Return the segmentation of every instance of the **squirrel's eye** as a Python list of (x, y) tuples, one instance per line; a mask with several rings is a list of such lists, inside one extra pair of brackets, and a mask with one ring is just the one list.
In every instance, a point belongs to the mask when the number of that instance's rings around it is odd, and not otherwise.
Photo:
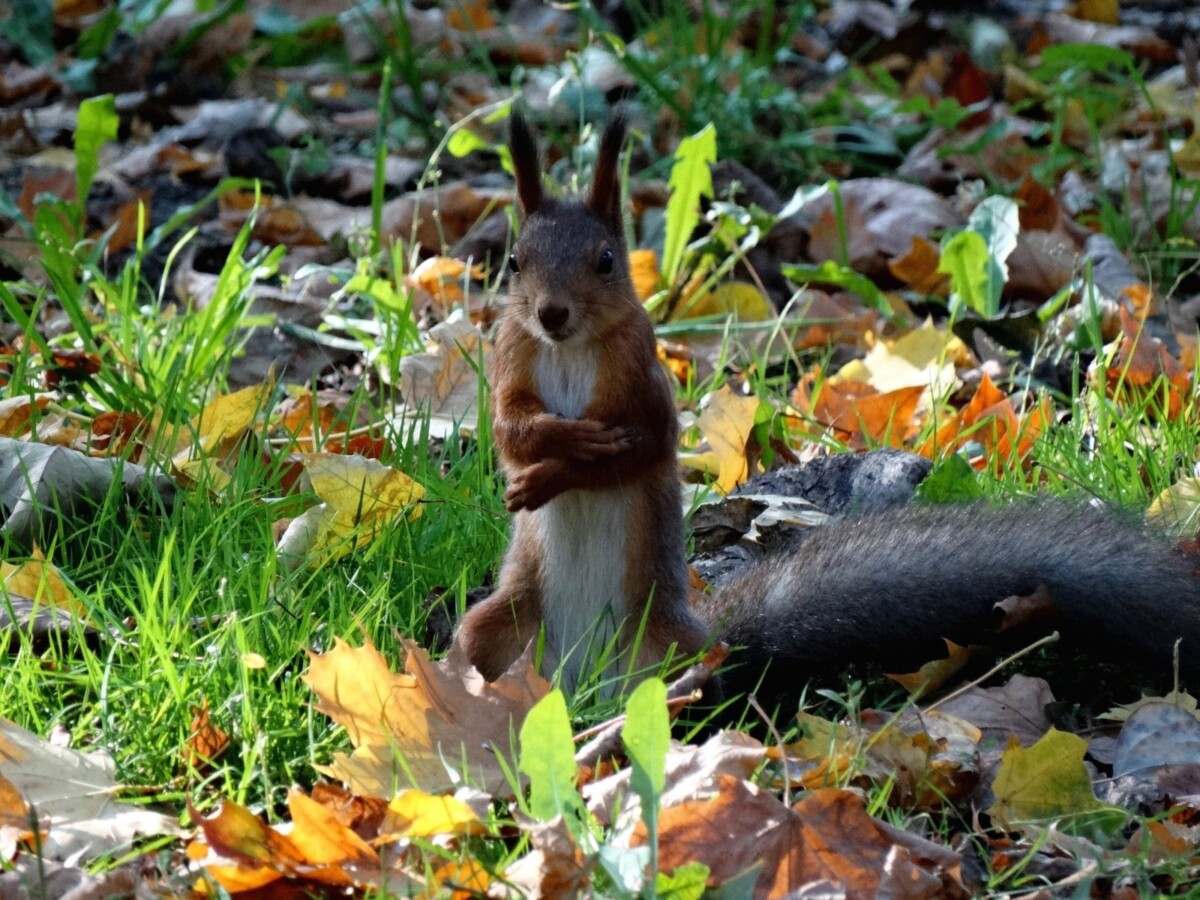
[(513, 274), (519, 273), (520, 267), (515, 253), (510, 255), (508, 262), (508, 268)]
[(596, 269), (598, 274), (603, 275), (608, 275), (613, 272), (615, 259), (613, 253), (610, 249), (605, 249), (600, 255)]

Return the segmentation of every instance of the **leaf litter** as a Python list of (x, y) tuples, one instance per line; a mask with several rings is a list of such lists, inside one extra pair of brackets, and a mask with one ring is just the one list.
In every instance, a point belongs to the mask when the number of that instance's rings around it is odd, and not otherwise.
[[(934, 41), (920, 58), (899, 49), (859, 68), (861, 93), (840, 98), (789, 71), (782, 78), (817, 102), (874, 103), (889, 79), (900, 92), (874, 114), (897, 134), (926, 110), (935, 125), (911, 145), (890, 147), (898, 177), (865, 174), (870, 158), (835, 128), (806, 130), (810, 179), (827, 185), (787, 200), (751, 171), (744, 206), (689, 155), (668, 192), (634, 182), (638, 295), (668, 312), (662, 354), (682, 387), (712, 381), (688, 435), (687, 464), (723, 493), (773, 464), (774, 451), (817, 439), (849, 447), (904, 446), (935, 459), (960, 451), (974, 468), (1036, 465), (1036, 443), (1056, 418), (1049, 400), (1013, 388), (1032, 371), (1021, 351), (1094, 345), (1088, 380), (1120, 407), (1152, 406), (1159, 421), (1193, 423), (1194, 322), (1179, 311), (1193, 274), (1184, 266), (1157, 282), (1097, 228), (1118, 195), (1134, 235), (1164, 234), (1190, 252), (1198, 235), (1194, 186), (1171, 175), (1196, 175), (1195, 59), (1114, 2), (1090, 2), (1015, 23), (1001, 67)], [(179, 310), (221, 307), (224, 275), (204, 257), (225, 258), (238, 235), (285, 248), (280, 286), (256, 284), (253, 311), (267, 320), (229, 331), (228, 383), (245, 388), (167, 409), (166, 398), (113, 392), (130, 365), (115, 340), (88, 338), (87, 316), (72, 321), (78, 346), (46, 342), (53, 306), (0, 333), (0, 488), (4, 532), (25, 558), (4, 563), (4, 603), (86, 617), (72, 583), (40, 555), (67, 512), (86, 510), (119, 484), (134, 518), (168, 514), (176, 494), (221, 493), (235, 467), (271, 446), (280, 495), (309, 491), (317, 502), (287, 524), (277, 549), (295, 565), (319, 568), (368, 551), (386, 529), (421, 512), (425, 486), (380, 460), (415, 420), (443, 441), (478, 431), (478, 372), (497, 305), (485, 286), (505, 260), (511, 192), (475, 172), (500, 167), (469, 152), (430, 163), (387, 152), (377, 162), (340, 151), (328, 162), (302, 136), (317, 132), (344, 146), (380, 133), (370, 80), (315, 64), (281, 68), (310, 102), (306, 110), (259, 97), (151, 106), (147, 80), (153, 61), (170, 59), (167, 89), (211, 77), (269, 31), (268, 19), (239, 12), (188, 38), (191, 52), (169, 58), (192, 20), (174, 15), (127, 36), (142, 54), (115, 89), (139, 137), (118, 131), (99, 106), (80, 107), (66, 72), (43, 63), (92, 26), (91, 10), (59, 4), (53, 34), (5, 55), (0, 142), (14, 160), (0, 211), (6, 313), (30, 311), (52, 282), (33, 234), (104, 243), (108, 276), (136, 254), (164, 275), (170, 241), (155, 236), (174, 209), (200, 228), (188, 260), (161, 284)], [(981, 889), (973, 866), (981, 860), (997, 886), (1028, 874), (1068, 887), (1075, 869), (1121, 873), (1139, 856), (1197, 867), (1196, 702), (1182, 693), (1123, 712), (1115, 734), (1071, 735), (1050, 723), (1050, 685), (1024, 675), (894, 715), (863, 708), (836, 721), (805, 711), (790, 724), (801, 737), (770, 745), (735, 730), (665, 748), (656, 832), (620, 758), (554, 772), (518, 767), (522, 723), (553, 694), (526, 657), (491, 686), (454, 654), (439, 663), (408, 642), (402, 675), (372, 646), (336, 642), (311, 658), (306, 683), (353, 748), (316, 768), (347, 788), (320, 782), (265, 813), (226, 799), (212, 816), (191, 810), (191, 886), (208, 879), (233, 895), (285, 884), (298, 891), (383, 890), (398, 893), (558, 896), (644, 886), (647, 845), (655, 842), (662, 893), (722, 885), (761, 897), (837, 892), (859, 895), (963, 896)], [(83, 864), (142, 835), (179, 836), (178, 819), (120, 802), (109, 757), (73, 752), (0, 720), (0, 863), (22, 877), (39, 855), (80, 882)], [(583, 47), (565, 11), (523, 3), (503, 12), (473, 3), (400, 12), (412, 34), (454, 60), (481, 53), (494, 65), (531, 67), (524, 102), (542, 114), (576, 76), (584, 89), (634, 89), (640, 81), (611, 54)], [(930, 24), (921, 14), (847, 1), (792, 35), (788, 52), (816, 70), (869, 39), (889, 50)], [(467, 74), (425, 74), (467, 144), (490, 153), (503, 139), (497, 116), (509, 91)], [(324, 16), (315, 31), (357, 61), (376, 59), (379, 20)], [(390, 283), (351, 274), (372, 226), (371, 193), (384, 188), (375, 240), (404, 248)], [(1104, 106), (1111, 71), (1151, 73), (1136, 101), (1097, 128), (1076, 88)], [(804, 364), (772, 405), (745, 389), (749, 379), (811, 347), (830, 348), (831, 360)], [(204, 697), (180, 752), (194, 769), (224, 754), (230, 737), (212, 720)], [(884, 823), (886, 806), (950, 817), (978, 846), (969, 854), (932, 828), (920, 835)], [(666, 156), (705, 114), (667, 105), (648, 138)], [(339, 415), (361, 382), (395, 385), (378, 418)], [(1165, 490), (1154, 508), (1184, 524), (1196, 490), (1188, 478)], [(948, 659), (900, 680), (915, 692), (953, 675), (957, 647)], [(930, 302), (961, 308), (954, 331), (927, 322)], [(325, 386), (281, 402), (274, 378)], [(378, 324), (390, 314), (406, 322), (403, 353)], [(703, 146), (741, 151), (719, 120)], [(1070, 161), (1094, 144), (1103, 155), (1100, 171)], [(116, 77), (115, 42), (92, 60)], [(262, 175), (266, 192), (220, 179)], [(545, 802), (531, 815), (521, 773)], [(53, 136), (74, 131), (75, 152), (59, 152)], [(751, 46), (748, 28), (724, 49), (739, 54)], [(386, 313), (360, 316), (364, 295)], [(1013, 200), (982, 196), (1002, 184)], [(611, 830), (598, 846), (592, 820)]]

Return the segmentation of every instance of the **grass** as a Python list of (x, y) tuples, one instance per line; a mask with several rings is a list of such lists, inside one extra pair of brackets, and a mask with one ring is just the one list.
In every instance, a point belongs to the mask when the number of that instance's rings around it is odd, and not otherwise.
[[(507, 521), (486, 423), (473, 441), (431, 440), (427, 420), (391, 430), (386, 462), (408, 473), (427, 489), (422, 517), (392, 525), (366, 549), (336, 563), (287, 571), (277, 563), (273, 525), (282, 516), (300, 513), (314, 498), (305, 493), (277, 502), (286, 447), (244, 446), (225, 486), (187, 490), (164, 515), (133, 514), (115, 491), (87, 514), (66, 522), (43, 552), (70, 577), (102, 639), (90, 638), (79, 621), (43, 644), (17, 631), (0, 679), (0, 714), (42, 735), (66, 731), (75, 747), (104, 749), (115, 757), (118, 781), (137, 787), (140, 798), (181, 808), (186, 798), (203, 809), (222, 797), (279, 815), (289, 786), (313, 784), (316, 765), (345, 747), (345, 737), (312, 709), (312, 693), (299, 679), (307, 667), (306, 649), (327, 650), (335, 639), (370, 638), (395, 665), (401, 657), (399, 636), (423, 638), (427, 598), (436, 587), (455, 605), (492, 573), (507, 541)], [(6, 398), (32, 392), (45, 371), (43, 356), (57, 347), (79, 348), (102, 359), (100, 373), (64, 389), (67, 407), (127, 410), (183, 422), (220, 388), (248, 317), (255, 281), (275, 278), (281, 251), (251, 248), (249, 223), (232, 246), (216, 296), (202, 314), (172, 317), (161, 305), (161, 286), (143, 283), (139, 263), (155, 244), (175, 237), (183, 218), (147, 238), (121, 272), (105, 274), (100, 246), (78, 239), (79, 206), (72, 210), (43, 207), (28, 228), (40, 246), (50, 284), (0, 283), (0, 306), (23, 327), (25, 343), (8, 376)], [(669, 107), (689, 134), (715, 120), (722, 122), (718, 156), (766, 166), (791, 186), (820, 163), (851, 158), (862, 172), (898, 151), (866, 112), (845, 123), (858, 71), (831, 87), (821, 106), (808, 107), (770, 78), (786, 49), (765, 37), (753, 48), (723, 57), (736, 17), (720, 20), (707, 7), (698, 20), (640, 12), (639, 27), (654, 38), (642, 48), (622, 47), (614, 35), (600, 34), (637, 82), (638, 103)], [(997, 462), (983, 475), (961, 475), (983, 496), (997, 498), (1036, 493), (1084, 494), (1138, 509), (1189, 472), (1200, 450), (1193, 401), (1176, 421), (1164, 416), (1153, 390), (1139, 403), (1118, 405), (1085, 376), (1086, 353), (1074, 358), (1075, 389), (1058, 404), (1071, 413), (1038, 440), (1031, 469)], [(1095, 103), (1087, 123), (1095, 146), (1108, 114), (1146, 87), (1139, 71), (1108, 52), (1086, 59), (1082, 67), (1046, 68), (1046, 173), (1090, 160), (1064, 139), (1071, 95), (1086, 88)], [(400, 356), (420, 347), (399, 281), (406, 255), (375, 240), (360, 254), (358, 275), (377, 275), (389, 289), (359, 292), (355, 310), (378, 324), (356, 334), (369, 358), (395, 377)], [(1149, 277), (1171, 282), (1192, 275), (1197, 264), (1179, 227), (1196, 203), (1195, 185), (1178, 179), (1178, 210), (1164, 235), (1140, 233), (1119, 200), (1105, 198), (1096, 220), (1126, 248), (1145, 253)], [(779, 408), (797, 372), (830, 356), (816, 350), (784, 360), (740, 359), (755, 394)], [(230, 736), (230, 749), (211, 765), (184, 757), (197, 711), (206, 706), (211, 720)], [(416, 97), (429, 75), (404, 29), (382, 71), (395, 71)], [(575, 698), (570, 712), (577, 722), (597, 722), (618, 708), (592, 681)], [(887, 784), (872, 796), (873, 808), (904, 826), (948, 834), (952, 824), (888, 806)], [(850, 680), (841, 691), (813, 691), (812, 701), (855, 719), (868, 686)], [(40, 312), (63, 309), (70, 330), (48, 341), (38, 330)], [(726, 379), (721, 371), (679, 390), (687, 408)], [(438, 121), (424, 111), (407, 127), (437, 145)], [(352, 400), (380, 421), (379, 397), (361, 386)], [(15, 562), (29, 551), (0, 534), (0, 558)], [(379, 140), (387, 140), (392, 101), (381, 90)], [(709, 266), (729, 266), (742, 249), (735, 238)], [(734, 359), (740, 331), (725, 322), (725, 354)], [(1020, 870), (991, 875), (996, 890), (1021, 878)], [(380, 162), (373, 198), (377, 223), (384, 195)], [(929, 111), (916, 128), (925, 128), (958, 110)], [(765, 109), (775, 131), (761, 135), (757, 118)], [(701, 85), (682, 106), (680, 84)], [(779, 417), (762, 429), (781, 436)], [(675, 323), (661, 330), (675, 335), (689, 326)], [(788, 15), (810, 14), (797, 3)], [(651, 167), (665, 176), (665, 159)]]

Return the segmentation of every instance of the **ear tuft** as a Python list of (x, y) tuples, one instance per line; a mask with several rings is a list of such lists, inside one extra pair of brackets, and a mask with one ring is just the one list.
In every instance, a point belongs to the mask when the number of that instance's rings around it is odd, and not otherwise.
[(588, 207), (609, 226), (618, 237), (623, 237), (624, 232), (622, 219), (619, 157), (627, 133), (627, 120), (623, 110), (617, 109), (612, 115), (601, 137), (592, 185), (586, 203)]
[(543, 202), (542, 173), (540, 164), (537, 138), (522, 114), (514, 108), (510, 114), (509, 125), (509, 148), (517, 184), (517, 191), (523, 213), (526, 218), (536, 212)]

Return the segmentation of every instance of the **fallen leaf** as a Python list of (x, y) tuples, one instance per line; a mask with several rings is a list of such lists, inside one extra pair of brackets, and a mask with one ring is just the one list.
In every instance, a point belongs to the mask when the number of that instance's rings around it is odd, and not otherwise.
[(489, 349), (477, 327), (464, 319), (437, 324), (428, 332), (428, 352), (405, 356), (400, 362), (400, 389), (405, 405), (397, 412), (400, 418), (420, 416), (423, 421), (428, 418), (431, 435), (437, 437), (456, 437), (464, 431), (473, 432), (477, 423), (481, 367), (485, 365)]
[(1102, 372), (1095, 363), (1089, 374), (1095, 381), (1102, 377), (1109, 396), (1125, 405), (1145, 404), (1149, 412), (1174, 420), (1191, 400), (1191, 372), (1171, 357), (1162, 341), (1145, 332), (1142, 323), (1122, 306), (1119, 311), (1121, 326), (1121, 333), (1116, 355)]
[(189, 728), (189, 736), (185, 743), (184, 761), (188, 767), (206, 771), (210, 769), (212, 763), (216, 760), (228, 749), (230, 741), (228, 734), (210, 719), (208, 700), (205, 696), (199, 707), (193, 706), (192, 711), (193, 718)]
[(276, 545), (288, 565), (296, 565), (303, 559), (316, 566), (338, 559), (374, 541), (381, 531), (406, 511), (410, 522), (421, 515), (424, 488), (403, 472), (362, 456), (350, 456), (328, 453), (302, 454), (300, 458), (313, 490), (323, 502), (292, 520)]
[(188, 846), (188, 857), (202, 865), (207, 875), (232, 894), (254, 891), (283, 880), (299, 888), (321, 886), (408, 890), (413, 884), (403, 873), (382, 869), (378, 853), (351, 829), (340, 823), (328, 809), (295, 788), (288, 793), (288, 809), (293, 820), (286, 834), (267, 825), (262, 819), (233, 801), (225, 800), (216, 814), (207, 818), (192, 812), (204, 837)]
[(890, 674), (886, 676), (904, 687), (914, 699), (919, 698), (942, 688), (964, 669), (970, 658), (969, 649), (944, 638), (948, 653), (947, 657), (931, 661), (921, 666), (917, 672), (904, 674)]
[(739, 396), (726, 384), (705, 398), (703, 410), (695, 423), (709, 444), (710, 452), (699, 455), (684, 455), (681, 459), (684, 465), (703, 470), (716, 476), (714, 489), (726, 494), (749, 476), (748, 445), (760, 402), (756, 396)]
[(466, 835), (483, 833), (485, 829), (473, 809), (453, 796), (429, 794), (416, 788), (400, 791), (389, 803), (380, 830), (381, 835), (395, 834), (400, 836), (426, 838), (442, 835)]
[(1096, 798), (1084, 760), (1087, 747), (1085, 739), (1052, 728), (1031, 747), (1024, 748), (1012, 740), (1003, 755), (1000, 768), (992, 785), (995, 800), (986, 812), (1005, 830), (1040, 832), (1051, 820), (1061, 820), (1058, 827), (1071, 834), (1089, 833), (1093, 827), (1120, 826), (1126, 819), (1125, 813), (1103, 804)]
[(35, 548), (31, 559), (19, 564), (0, 562), (0, 577), (3, 581), (4, 588), (2, 593), (6, 596), (10, 594), (17, 595), (30, 599), (41, 605), (66, 611), (76, 618), (87, 619), (87, 609), (64, 579), (56, 566), (46, 561), (39, 548)]
[(166, 476), (150, 474), (146, 468), (133, 463), (110, 459), (93, 459), (71, 449), (24, 442), (0, 437), (0, 504), (7, 514), (0, 528), (21, 545), (32, 547), (35, 542), (49, 546), (69, 517), (89, 514), (111, 493), (114, 479), (119, 478), (125, 498), (134, 506), (153, 506), (168, 510), (174, 502), (175, 484)]
[(465, 295), (462, 283), (469, 280), (482, 280), (486, 274), (481, 266), (469, 266), (460, 260), (442, 256), (435, 256), (425, 260), (404, 277), (404, 284), (411, 289), (422, 291), (434, 301), (434, 305), (446, 315), (455, 304), (463, 302)]
[(138, 836), (182, 835), (177, 820), (142, 807), (118, 803), (114, 798), (118, 788), (113, 777), (114, 764), (106, 753), (83, 754), (45, 741), (7, 720), (0, 719), (0, 780), (12, 812), (13, 790), (38, 816), (40, 854), (49, 859), (93, 859), (104, 853), (129, 844)]
[(550, 685), (534, 671), (528, 651), (496, 682), (486, 683), (455, 643), (446, 659), (433, 664), (423, 649), (406, 642), (405, 674), (394, 675), (371, 643), (355, 649), (338, 640), (327, 654), (310, 654), (311, 666), (304, 679), (318, 697), (317, 709), (345, 728), (355, 750), (350, 754), (335, 753), (332, 763), (319, 769), (332, 777), (345, 781), (356, 794), (390, 798), (399, 784), (438, 794), (468, 782), (496, 795), (511, 790), (504, 767), (497, 762), (496, 754), (515, 759), (509, 742), (534, 704), (549, 691)]
[[(709, 887), (727, 883), (757, 865), (761, 867), (753, 890), (756, 898), (784, 897), (814, 883), (828, 883), (833, 890), (851, 895), (970, 897), (961, 880), (961, 858), (952, 851), (867, 816), (861, 798), (853, 792), (830, 788), (811, 791), (790, 809), (770, 794), (745, 781), (723, 775), (715, 795), (709, 799), (685, 802), (662, 810), (659, 819), (659, 865), (665, 872), (698, 860), (710, 868)], [(634, 846), (646, 842), (645, 826), (640, 822), (633, 835)]]

